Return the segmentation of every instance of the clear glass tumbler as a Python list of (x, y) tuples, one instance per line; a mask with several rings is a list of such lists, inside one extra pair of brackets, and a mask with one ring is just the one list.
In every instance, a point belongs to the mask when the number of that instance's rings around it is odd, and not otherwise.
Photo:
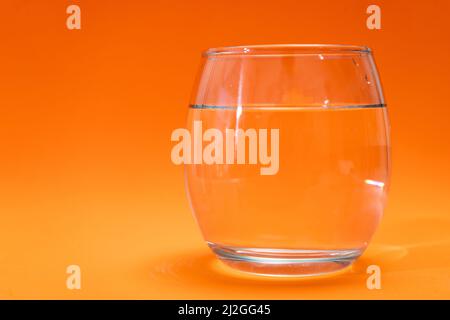
[(186, 157), (185, 173), (188, 198), (204, 238), (214, 253), (225, 263), (234, 268), (258, 274), (286, 276), (309, 276), (338, 271), (353, 263), (365, 250), (381, 219), (385, 205), (390, 169), (389, 122), (378, 75), (370, 49), (366, 47), (343, 45), (257, 45), (208, 49), (203, 55), (202, 64), (189, 108), (188, 125), (191, 135), (190, 155)]

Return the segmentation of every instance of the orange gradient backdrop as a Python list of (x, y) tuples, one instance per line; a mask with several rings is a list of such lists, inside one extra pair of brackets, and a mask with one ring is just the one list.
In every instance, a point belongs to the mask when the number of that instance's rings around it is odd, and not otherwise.
[[(267, 0), (81, 1), (7, 1), (1, 2), (0, 11), (0, 298), (70, 298), (271, 298), (275, 299), (344, 298), (450, 298), (450, 105), (448, 98), (450, 80), (449, 1), (380, 1), (351, 0), (335, 1)], [(393, 174), (388, 207), (381, 225), (368, 251), (348, 272), (335, 277), (310, 280), (276, 280), (241, 275), (225, 268), (209, 252), (191, 215), (185, 195), (182, 168), (171, 164), (171, 130), (184, 126), (190, 93), (203, 49), (219, 46), (268, 43), (340, 43), (370, 46), (374, 51), (391, 117)], [(382, 30), (367, 30), (366, 25), (366, 7), (374, 2), (382, 9)], [(82, 274), (82, 290), (67, 290), (66, 285), (66, 267), (71, 264), (80, 265)], [(382, 273), (382, 290), (366, 289), (366, 267), (372, 264), (380, 265)], [(67, 30), (66, 9), (71, 3), (81, 6), (81, 30)]]

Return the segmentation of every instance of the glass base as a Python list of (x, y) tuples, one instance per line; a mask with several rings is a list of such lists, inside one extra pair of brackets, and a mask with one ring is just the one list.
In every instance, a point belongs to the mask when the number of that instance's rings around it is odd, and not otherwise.
[(254, 274), (285, 277), (296, 277), (317, 276), (337, 272), (351, 265), (362, 253), (364, 249), (328, 250), (303, 250), (281, 249), (253, 248), (245, 248), (225, 246), (209, 242), (209, 246), (222, 262), (231, 267), (238, 270)]

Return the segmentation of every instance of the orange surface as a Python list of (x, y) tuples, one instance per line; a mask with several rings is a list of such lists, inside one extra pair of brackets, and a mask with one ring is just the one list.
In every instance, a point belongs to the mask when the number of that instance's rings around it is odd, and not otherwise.
[[(365, 25), (367, 1), (234, 1), (8, 1), (2, 1), (0, 19), (0, 297), (10, 299), (27, 298), (284, 298), (450, 298), (450, 138), (448, 89), (450, 84), (449, 1), (375, 1), (382, 9), (382, 30), (368, 30)], [(387, 212), (366, 254), (346, 273), (330, 278), (303, 280), (279, 280), (240, 275), (221, 266), (207, 249), (191, 215), (185, 195), (182, 168), (171, 164), (171, 130), (185, 126), (189, 97), (202, 50), (208, 47), (266, 43), (344, 43), (368, 45), (373, 48), (383, 84), (392, 124), (393, 173)], [(73, 3), (81, 4), (82, 30), (66, 29), (66, 7)], [(67, 290), (66, 285), (66, 266), (78, 264), (82, 271), (82, 290)], [(382, 273), (382, 290), (366, 289), (366, 267), (372, 264), (380, 265)]]

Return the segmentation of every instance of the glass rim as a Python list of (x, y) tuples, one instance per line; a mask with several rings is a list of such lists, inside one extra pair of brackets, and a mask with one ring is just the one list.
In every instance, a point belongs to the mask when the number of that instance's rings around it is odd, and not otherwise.
[(248, 56), (270, 56), (306, 55), (331, 54), (360, 53), (371, 53), (372, 51), (369, 47), (365, 46), (340, 44), (269, 44), (267, 45), (251, 45), (227, 46), (212, 48), (203, 51), (203, 56), (209, 57), (210, 56), (233, 55)]

